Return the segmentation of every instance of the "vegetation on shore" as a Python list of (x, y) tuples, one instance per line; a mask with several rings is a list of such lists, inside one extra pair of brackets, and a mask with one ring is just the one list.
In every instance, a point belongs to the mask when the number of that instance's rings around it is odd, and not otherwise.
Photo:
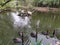
[[(0, 9), (4, 9), (8, 7), (14, 7), (15, 8), (23, 6), (30, 7), (37, 7), (35, 6), (40, 7), (58, 7), (56, 8), (60, 7), (59, 4), (60, 6), (60, 0), (31, 0), (33, 1), (27, 0), (6, 0), (8, 1), (4, 0), (0, 0)], [(13, 5), (12, 6), (12, 4), (13, 4)]]
[(35, 0), (34, 2), (34, 6), (43, 7), (60, 7), (59, 4), (60, 6), (60, 0)]

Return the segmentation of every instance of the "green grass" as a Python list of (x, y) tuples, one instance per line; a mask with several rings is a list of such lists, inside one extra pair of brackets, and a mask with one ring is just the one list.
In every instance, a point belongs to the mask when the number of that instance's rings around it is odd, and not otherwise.
[[(38, 41), (40, 40), (37, 40), (36, 45), (43, 45), (42, 44), (43, 38), (42, 40)], [(30, 42), (30, 45), (35, 45), (33, 42)], [(50, 45), (48, 42), (46, 45)]]
[[(37, 40), (36, 45), (43, 45), (42, 44), (42, 40), (38, 41), (40, 40)], [(30, 41), (30, 45), (35, 45), (34, 43)]]

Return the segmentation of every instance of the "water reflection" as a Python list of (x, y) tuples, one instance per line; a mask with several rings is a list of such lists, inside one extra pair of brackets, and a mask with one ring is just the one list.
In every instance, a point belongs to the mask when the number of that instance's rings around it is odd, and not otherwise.
[(17, 15), (20, 13), (16, 12), (11, 12), (11, 15), (14, 28), (15, 27), (29, 27), (29, 24), (30, 20), (28, 16), (26, 16), (22, 17)]
[[(30, 20), (28, 16), (26, 16), (22, 17), (17, 15), (20, 13), (16, 12), (11, 12), (12, 22), (13, 20), (13, 26), (16, 27), (23, 27), (21, 28), (26, 27), (31, 26), (29, 25), (30, 21)], [(46, 43), (53, 45), (55, 45), (57, 40), (59, 39), (55, 38), (50, 38), (48, 35), (48, 40), (45, 35), (39, 34), (38, 33), (38, 38), (39, 42), (41, 40), (43, 40), (42, 43), (44, 45), (48, 44)], [(36, 40), (34, 38), (30, 37), (29, 36), (30, 40), (35, 44), (33, 45), (36, 45)], [(39, 28), (40, 20), (37, 20), (36, 26), (38, 27), (36, 28)]]
[[(49, 44), (54, 45), (56, 45), (56, 41), (58, 41), (58, 39), (56, 38), (52, 38), (48, 36), (48, 40), (45, 35), (39, 34), (38, 35), (38, 39), (36, 40), (41, 41), (42, 39), (42, 44), (45, 45)], [(31, 43), (32, 41), (34, 45), (36, 45), (36, 43), (35, 38), (30, 37)]]

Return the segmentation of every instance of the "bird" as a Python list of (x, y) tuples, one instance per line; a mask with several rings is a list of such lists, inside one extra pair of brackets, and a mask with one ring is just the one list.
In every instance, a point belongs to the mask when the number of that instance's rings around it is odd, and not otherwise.
[(31, 37), (36, 38), (36, 32), (31, 32), (30, 35)]
[(14, 43), (21, 43), (22, 41), (22, 39), (18, 38), (13, 38)]
[(22, 38), (27, 38), (28, 40), (28, 36), (27, 35), (23, 35), (23, 32), (18, 32), (18, 34), (20, 37), (20, 38), (24, 37)]
[(18, 35), (22, 37), (22, 32), (18, 32)]
[(43, 35), (48, 35), (48, 29), (46, 32), (42, 32)]
[(47, 40), (49, 38), (48, 35), (48, 29), (46, 32), (42, 32), (43, 35), (46, 35)]
[(37, 42), (38, 34), (37, 36), (38, 33), (36, 29), (36, 32), (31, 32), (30, 35), (31, 37), (36, 39), (36, 43)]
[(28, 37), (27, 35), (23, 35), (23, 32), (18, 32), (18, 34), (20, 37), (22, 41), (22, 45), (25, 45), (23, 44), (24, 42), (25, 41), (29, 38)]
[(53, 30), (53, 38), (55, 36), (56, 32), (57, 31)]

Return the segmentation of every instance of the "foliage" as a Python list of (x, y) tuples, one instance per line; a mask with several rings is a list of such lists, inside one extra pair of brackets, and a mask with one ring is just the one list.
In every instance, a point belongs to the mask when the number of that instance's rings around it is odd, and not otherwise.
[[(5, 9), (7, 7), (13, 7), (14, 8), (22, 6), (31, 7), (37, 6), (40, 7), (40, 6), (45, 7), (47, 6), (52, 7), (60, 7), (59, 4), (60, 6), (60, 0), (11, 0), (7, 3), (6, 2), (8, 0), (0, 0), (0, 9)], [(4, 4), (3, 8), (2, 6)], [(5, 3), (6, 3), (5, 5), (4, 2)], [(13, 4), (13, 5), (12, 6), (12, 4)]]
[[(17, 3), (19, 3), (18, 0), (13, 0), (7, 1), (1, 0), (0, 3), (0, 9), (4, 9), (8, 7), (12, 8), (16, 8), (18, 6)], [(13, 4), (13, 5), (12, 6), (12, 4)], [(2, 7), (2, 5), (3, 5), (3, 6)], [(19, 4), (19, 6), (20, 6), (20, 5)]]
[(34, 2), (34, 6), (38, 6), (41, 7), (39, 6), (47, 7), (45, 6), (54, 7), (59, 7), (60, 3), (60, 0), (35, 0)]
[(37, 41), (37, 45), (42, 45), (42, 39), (41, 41)]
[[(42, 43), (43, 39), (39, 40), (41, 41), (37, 40), (36, 45), (41, 45), (42, 45)], [(34, 42), (30, 42), (30, 45), (35, 45), (35, 44), (32, 43)], [(48, 42), (46, 45), (50, 45)]]
[[(14, 8), (24, 6), (28, 7), (32, 7), (33, 0), (32, 1), (28, 0), (12, 0), (7, 3), (6, 2), (6, 0), (0, 0), (0, 9), (6, 9), (4, 8), (9, 7)], [(6, 4), (2, 7), (2, 6), (5, 2)], [(12, 4), (13, 4), (13, 5), (12, 6)]]
[[(42, 40), (38, 41), (40, 40), (37, 40), (36, 45), (43, 45), (42, 44)], [(33, 42), (30, 42), (30, 45), (35, 45)]]

